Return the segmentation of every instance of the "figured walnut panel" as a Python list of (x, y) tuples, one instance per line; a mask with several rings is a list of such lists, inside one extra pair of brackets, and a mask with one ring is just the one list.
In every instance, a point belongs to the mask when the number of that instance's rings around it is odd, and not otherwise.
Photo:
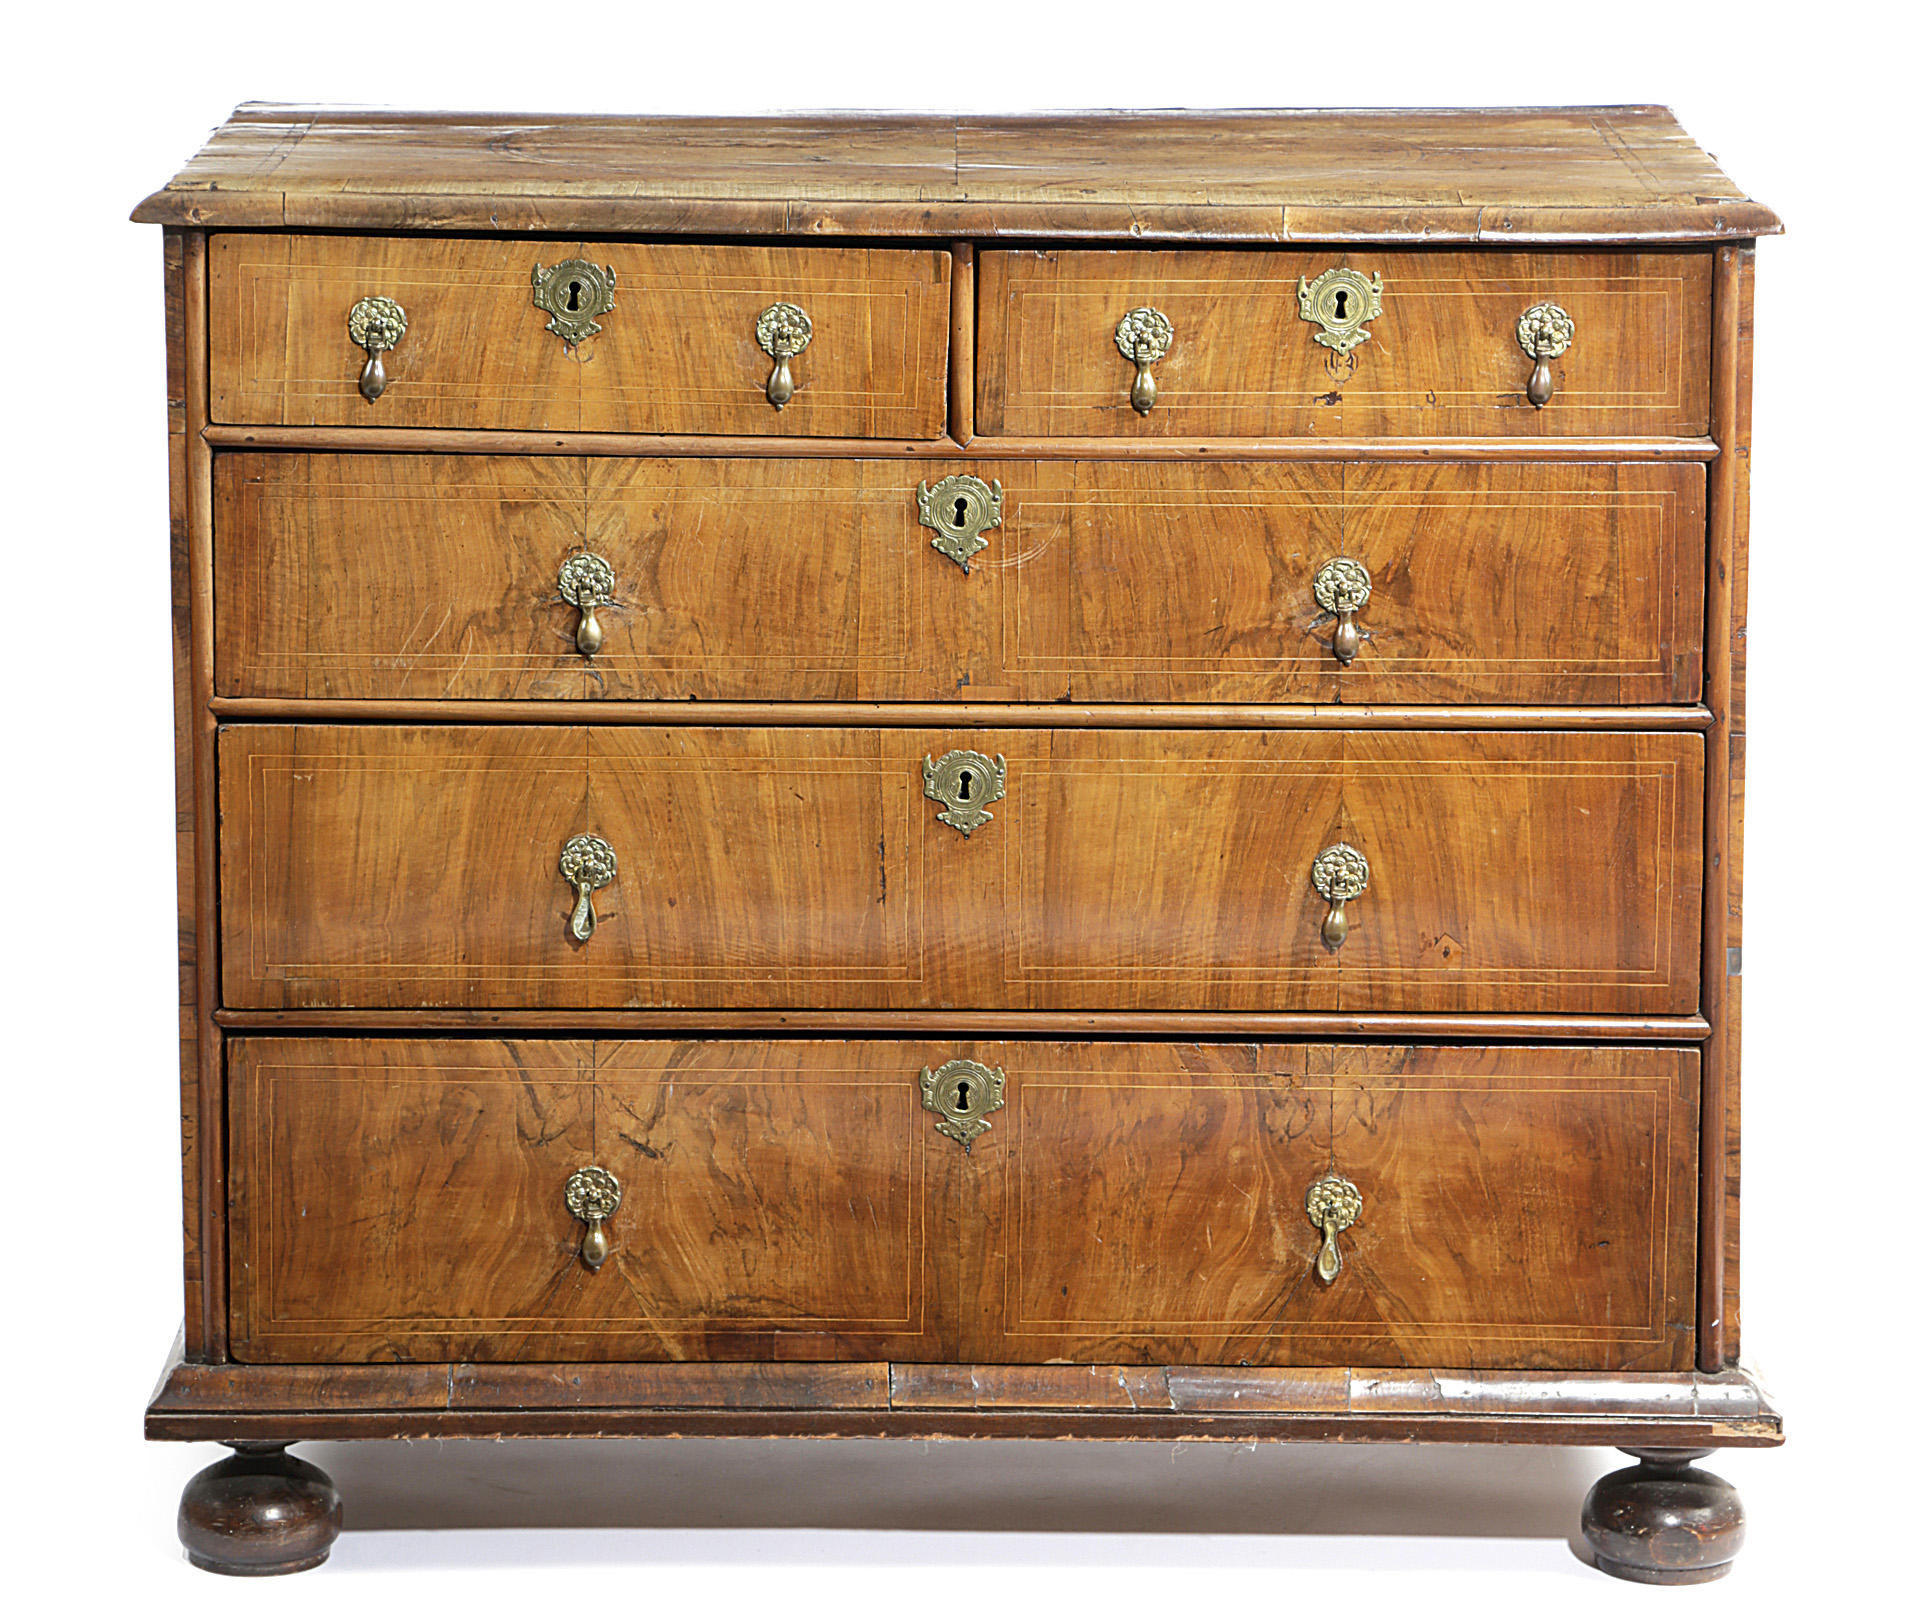
[[(1043, 1362), (1653, 1369), (1683, 1366), (1691, 1355), (1694, 1134), (1698, 1055), (1669, 1049), (1423, 1049), (1141, 1044), (241, 1039), (232, 1051), (233, 1339), (240, 1362), (756, 1359)], [(960, 1055), (1005, 1070), (1007, 1102), (968, 1154), (937, 1132), (919, 1102), (918, 1069)], [(589, 1273), (561, 1193), (568, 1173), (590, 1163), (612, 1170), (624, 1186), (606, 1267)], [(1307, 1185), (1331, 1169), (1359, 1185), (1365, 1208), (1342, 1240), (1345, 1270), (1328, 1286), (1309, 1273), (1320, 1239), (1303, 1211)]]
[(237, 1005), (583, 1003), (586, 998), (586, 960), (564, 929), (572, 898), (557, 872), (558, 851), (569, 836), (589, 830), (585, 732), (548, 729), (416, 730), (249, 726), (223, 729), (220, 738), (222, 979), (225, 1002)]
[[(220, 688), (223, 694), (386, 699), (860, 699), (874, 685), (931, 696), (924, 596), (947, 564), (927, 549), (914, 497), (918, 468), (885, 461), (516, 458), (433, 456), (239, 454), (219, 458)], [(606, 641), (589, 663), (574, 644), (578, 613), (557, 592), (560, 565), (582, 547), (607, 559), (616, 574), (616, 598), (597, 612)]]
[[(1006, 523), (975, 568), (999, 620), (1001, 683), (1012, 699), (1114, 701), (1647, 703), (1698, 699), (1705, 480), (1699, 466), (1132, 464), (1086, 463), (983, 466), (1008, 486)], [(1330, 652), (1333, 621), (1312, 595), (1317, 570), (1339, 555), (1359, 560), (1372, 574), (1372, 595), (1355, 620), (1364, 635), (1356, 660), (1344, 668)], [(992, 669), (969, 670), (968, 696), (990, 699)]]
[[(830, 701), (1685, 702), (1699, 698), (1704, 474), (1699, 465), (1395, 465), (523, 458), (235, 453), (217, 459), (218, 689), (224, 695), (338, 699), (754, 699)], [(934, 550), (914, 490), (957, 469), (1004, 484), (1003, 518), (966, 576)], [(1362, 561), (1374, 577), (1358, 659), (1342, 668), (1311, 586), (1318, 568), (1340, 554)], [(573, 644), (577, 615), (555, 591), (561, 561), (584, 545), (614, 566), (617, 599), (599, 612), (606, 643), (589, 664)]]
[[(1355, 252), (1335, 247), (1304, 251), (1062, 250), (983, 253), (977, 425), (982, 436), (1250, 437), (1705, 435), (1708, 415), (1710, 254), (1701, 250), (1610, 254)], [(1321, 328), (1300, 317), (1296, 285), (1338, 265), (1383, 277), (1383, 313), (1369, 324), (1371, 336), (1344, 358), (1313, 340)], [(1515, 323), (1527, 307), (1552, 300), (1573, 315), (1578, 331), (1570, 351), (1554, 361), (1555, 395), (1543, 410), (1525, 398), (1533, 363), (1516, 342)], [(1159, 399), (1144, 417), (1128, 401), (1135, 367), (1116, 347), (1115, 327), (1129, 309), (1155, 306), (1173, 322), (1172, 348), (1155, 367)]]
[[(224, 986), (232, 1007), (977, 1009), (1688, 1014), (1698, 1003), (1702, 743), (1693, 734), (612, 728), (300, 728), (257, 725), (222, 735)], [(1007, 795), (969, 840), (940, 822), (922, 791), (921, 758), (961, 746), (1008, 758)], [(572, 895), (556, 869), (560, 846), (583, 830), (606, 837), (622, 858), (619, 878), (596, 898), (600, 929), (584, 946), (565, 932)], [(1336, 954), (1319, 939), (1326, 907), (1308, 881), (1314, 855), (1339, 840), (1367, 854), (1373, 883), (1349, 909), (1353, 932)]]
[[(214, 236), (211, 299), (212, 418), (220, 422), (917, 439), (939, 437), (945, 422), (950, 258), (943, 251), (266, 235)], [(615, 307), (599, 317), (601, 333), (570, 347), (547, 329), (548, 315), (533, 303), (531, 270), (575, 257), (615, 270)], [(383, 359), (390, 383), (375, 404), (357, 391), (365, 355), (346, 335), (347, 314), (359, 297), (391, 296), (407, 310), (407, 332)], [(793, 363), (796, 394), (779, 412), (765, 398), (771, 363), (754, 338), (758, 314), (777, 300), (798, 303), (813, 320), (813, 341)]]
[[(1311, 1048), (1136, 1045), (996, 1045), (977, 1054), (1007, 1069), (1007, 1107), (975, 1149), (987, 1228), (965, 1361), (1636, 1369), (1681, 1368), (1691, 1363), (1698, 1054), (1666, 1049)], [(1361, 1189), (1362, 1216), (1340, 1239), (1343, 1269), (1330, 1285), (1311, 1271), (1322, 1239), (1304, 1211), (1308, 1186), (1333, 1171)]]
[[(952, 1350), (935, 1312), (953, 1301), (939, 1245), (930, 1243), (925, 1120), (914, 1076), (884, 1044), (469, 1042), (239, 1039), (232, 1046), (234, 1353), (239, 1361), (611, 1360), (938, 1357)], [(590, 1163), (615, 1173), (624, 1194), (608, 1226), (613, 1252), (597, 1274), (578, 1260), (584, 1227), (564, 1207), (567, 1176)], [(938, 1221), (947, 1220), (943, 1171), (932, 1189)]]

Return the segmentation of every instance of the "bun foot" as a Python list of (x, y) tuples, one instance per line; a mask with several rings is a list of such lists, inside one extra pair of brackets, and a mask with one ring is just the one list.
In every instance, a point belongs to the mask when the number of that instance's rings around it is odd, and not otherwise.
[(200, 1471), (183, 1490), (178, 1516), (178, 1535), (194, 1567), (226, 1575), (261, 1576), (288, 1574), (313, 1568), (324, 1562), (341, 1529), (342, 1503), (333, 1483), (320, 1468), (288, 1455), (287, 1443), (229, 1443), (235, 1454)]
[(1716, 1580), (1726, 1575), (1745, 1538), (1745, 1514), (1736, 1489), (1720, 1477), (1692, 1467), (1694, 1460), (1708, 1456), (1710, 1450), (1626, 1450), (1641, 1463), (1605, 1476), (1590, 1490), (1582, 1509), (1582, 1530), (1601, 1570), (1620, 1579), (1649, 1584), (1686, 1584)]

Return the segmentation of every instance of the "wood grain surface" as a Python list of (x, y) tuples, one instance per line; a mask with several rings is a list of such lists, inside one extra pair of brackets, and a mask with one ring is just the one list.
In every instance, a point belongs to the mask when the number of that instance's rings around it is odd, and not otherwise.
[[(912, 439), (939, 437), (945, 428), (951, 257), (944, 251), (521, 240), (449, 240), (224, 234), (212, 237), (211, 343), (213, 419), (224, 422)], [(532, 269), (575, 257), (616, 270), (615, 307), (599, 318), (601, 332), (572, 347), (547, 329), (548, 315), (533, 303)], [(407, 331), (383, 360), (390, 382), (376, 403), (362, 398), (357, 385), (366, 354), (346, 336), (347, 311), (369, 294), (394, 298), (407, 312)], [(793, 363), (794, 399), (777, 412), (765, 397), (772, 363), (754, 338), (759, 313), (776, 301), (798, 303), (813, 320), (813, 340)]]
[[(214, 1006), (201, 1003), (200, 934), (197, 906), (199, 870), (195, 754), (196, 727), (207, 719), (195, 676), (194, 567), (189, 522), (189, 452), (186, 236), (168, 229), (161, 240), (166, 360), (168, 519), (174, 779), (174, 840), (176, 867), (178, 1049), (184, 1296), (184, 1349), (193, 1357), (204, 1357), (209, 1336), (207, 1254), (203, 1244), (200, 1071), (202, 1019)], [(196, 242), (196, 264), (204, 263)]]
[[(1700, 249), (1627, 254), (1346, 251), (1336, 247), (1305, 251), (984, 250), (980, 260), (977, 428), (981, 436), (1259, 437), (1704, 435), (1707, 431), (1711, 254)], [(1314, 340), (1321, 328), (1300, 316), (1297, 283), (1340, 265), (1383, 278), (1383, 313), (1369, 324), (1370, 337), (1344, 358)], [(1556, 391), (1544, 409), (1525, 398), (1533, 362), (1516, 342), (1515, 322), (1530, 306), (1547, 300), (1566, 308), (1577, 324), (1573, 345), (1552, 363)], [(1172, 348), (1155, 367), (1159, 399), (1144, 417), (1128, 401), (1135, 368), (1115, 343), (1115, 326), (1131, 308), (1157, 307), (1173, 324)]]
[[(961, 1347), (963, 1360), (1481, 1365), (1496, 1367), (1677, 1368), (1691, 1363), (1697, 1053), (1650, 1049), (1121, 1046), (1005, 1047), (1007, 1112), (974, 1152), (986, 1191), (977, 1308)], [(1343, 1271), (1329, 1284), (1312, 1271), (1323, 1237), (1303, 1212), (1308, 1187), (1327, 1172), (1348, 1178), (1364, 1197), (1360, 1221), (1340, 1239)], [(1000, 1045), (978, 1058), (1003, 1064)]]
[[(917, 1085), (886, 1046), (866, 1044), (456, 1042), (245, 1039), (232, 1050), (235, 1357), (242, 1361), (591, 1358), (800, 1359), (950, 1355), (952, 1338), (932, 1334), (931, 1285), (951, 1312), (944, 1248), (928, 1231), (951, 1225), (949, 1174), (930, 1174)], [(608, 1227), (614, 1250), (597, 1273), (578, 1258), (584, 1228), (563, 1202), (568, 1175), (590, 1164), (613, 1171), (624, 1193)]]
[[(566, 699), (980, 702), (1689, 702), (1699, 698), (1704, 474), (1700, 466), (1184, 464), (519, 458), (224, 454), (217, 459), (218, 689), (223, 696), (391, 700)], [(915, 489), (959, 470), (1004, 486), (1003, 520), (966, 575), (933, 548), (918, 516)], [(1313, 598), (1314, 574), (1337, 555), (1362, 561), (1374, 578), (1358, 658), (1345, 668), (1331, 654), (1332, 621)], [(561, 562), (584, 547), (613, 565), (617, 599), (598, 613), (607, 641), (590, 663), (574, 647), (577, 613), (556, 592)]]
[[(1009, 1437), (1035, 1439), (1410, 1442), (1707, 1448), (1779, 1446), (1784, 1419), (1750, 1373), (1343, 1369), (862, 1364), (500, 1364), (206, 1365), (175, 1356), (146, 1412), (149, 1440), (247, 1440), (569, 1436)], [(1134, 1389), (1134, 1401), (1103, 1393)]]
[[(1698, 1056), (1664, 1049), (1413, 1049), (1232, 1045), (382, 1041), (247, 1038), (232, 1046), (234, 1352), (239, 1361), (817, 1359), (1002, 1362), (1337, 1363), (1378, 1367), (1673, 1368), (1691, 1359), (1692, 1136)], [(935, 1132), (919, 1101), (918, 1070), (960, 1055), (1005, 1070), (1008, 1100), (969, 1154)], [(567, 1174), (588, 1163), (613, 1171), (624, 1188), (608, 1265), (590, 1273), (561, 1193)], [(1331, 1285), (1308, 1272), (1320, 1242), (1303, 1209), (1306, 1185), (1330, 1169), (1354, 1180), (1366, 1202)]]
[[(1702, 742), (1696, 734), (435, 727), (243, 726), (222, 731), (224, 1001), (238, 1007), (1175, 1009), (1690, 1014), (1698, 1001)], [(922, 759), (956, 748), (1007, 757), (1007, 795), (969, 840), (939, 821), (922, 788)], [(573, 895), (556, 868), (562, 843), (585, 831), (612, 843), (622, 872), (596, 900), (601, 926), (587, 945), (565, 929)], [(1349, 909), (1353, 934), (1336, 954), (1320, 941), (1326, 906), (1308, 881), (1313, 857), (1338, 840), (1359, 847), (1372, 863), (1372, 885)]]
[(1010, 117), (853, 113), (746, 118), (538, 116), (244, 104), (176, 178), (134, 211), (138, 221), (243, 228), (707, 232), (764, 235), (1131, 236), (1137, 239), (1486, 241), (1685, 240), (1772, 233), (1780, 221), (1721, 172), (1664, 108), (1651, 106), (1470, 110), (1057, 113)]

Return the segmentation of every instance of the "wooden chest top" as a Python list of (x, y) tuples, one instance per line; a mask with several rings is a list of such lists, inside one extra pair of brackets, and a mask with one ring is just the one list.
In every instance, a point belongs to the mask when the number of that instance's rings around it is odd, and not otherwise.
[(189, 227), (583, 231), (777, 235), (1120, 236), (1149, 241), (1671, 242), (1750, 237), (1780, 230), (1776, 215), (1744, 194), (1661, 106), (1554, 109), (1086, 113), (993, 117), (844, 113), (735, 118), (475, 115), (248, 103), (239, 108), (179, 174), (135, 210), (134, 220)]

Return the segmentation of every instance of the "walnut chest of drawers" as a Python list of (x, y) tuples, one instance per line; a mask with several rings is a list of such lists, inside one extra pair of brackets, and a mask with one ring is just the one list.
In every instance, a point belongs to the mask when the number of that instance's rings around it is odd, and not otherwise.
[(1737, 1362), (1739, 921), (1748, 384), (1755, 237), (1777, 229), (1658, 108), (1426, 113), (537, 120), (248, 106), (135, 218), (165, 226), (176, 641), (186, 1265), (183, 1345), (147, 1413), (149, 1434), (236, 1447), (187, 1489), (180, 1530), (196, 1563), (254, 1573), (319, 1563), (340, 1524), (332, 1483), (285, 1450), (300, 1438), (589, 1433), (1439, 1440), (1619, 1445), (1645, 1456), (1594, 1488), (1583, 1523), (1603, 1569), (1650, 1581), (1722, 1574), (1743, 1529), (1737, 1496), (1689, 1457), (1780, 1440), (1780, 1418)]

